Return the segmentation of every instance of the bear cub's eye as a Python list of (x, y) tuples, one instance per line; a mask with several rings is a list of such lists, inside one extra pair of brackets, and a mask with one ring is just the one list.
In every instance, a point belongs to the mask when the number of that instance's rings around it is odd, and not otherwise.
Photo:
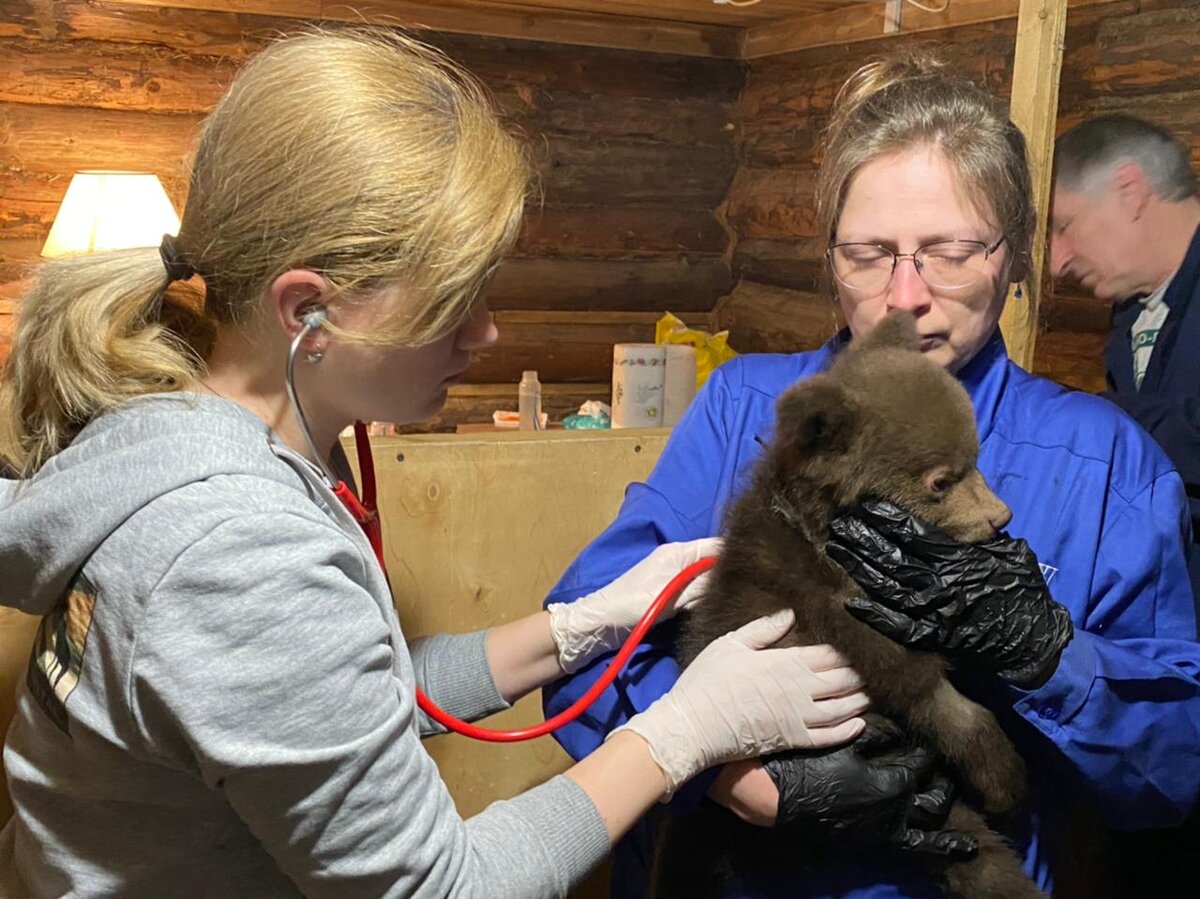
[(939, 497), (945, 494), (953, 487), (957, 480), (952, 472), (944, 468), (938, 468), (926, 473), (923, 479), (926, 489), (935, 497)]

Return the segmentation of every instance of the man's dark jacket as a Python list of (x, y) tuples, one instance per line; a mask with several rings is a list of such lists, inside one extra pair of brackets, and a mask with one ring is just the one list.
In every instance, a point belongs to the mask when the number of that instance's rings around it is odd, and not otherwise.
[(1193, 588), (1200, 610), (1200, 228), (1196, 231), (1183, 263), (1164, 296), (1169, 312), (1157, 338), (1140, 390), (1135, 385), (1130, 331), (1143, 306), (1134, 298), (1117, 305), (1112, 328), (1104, 353), (1109, 391), (1105, 395), (1136, 419), (1160, 444), (1183, 477), (1188, 497), (1193, 527), (1193, 540), (1191, 564)]

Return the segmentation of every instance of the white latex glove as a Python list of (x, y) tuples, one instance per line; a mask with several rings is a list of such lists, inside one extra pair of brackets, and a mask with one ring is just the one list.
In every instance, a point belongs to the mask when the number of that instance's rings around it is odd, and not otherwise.
[(669, 692), (613, 733), (629, 729), (647, 741), (653, 758), (665, 774), (669, 795), (693, 776), (716, 764), (797, 748), (824, 748), (839, 745), (857, 737), (865, 726), (859, 715), (869, 706), (860, 678), (830, 646), (818, 646), (766, 649), (785, 635), (795, 619), (791, 609), (755, 620), (711, 643), (700, 653)]
[[(723, 541), (714, 537), (685, 542), (663, 544), (657, 547), (643, 560), (605, 587), (571, 603), (549, 605), (551, 635), (558, 649), (560, 665), (565, 673), (577, 671), (597, 656), (620, 646), (667, 583), (689, 565), (703, 558), (718, 555)], [(708, 583), (709, 571), (690, 582), (673, 604), (667, 606), (657, 620), (663, 622), (698, 601)]]

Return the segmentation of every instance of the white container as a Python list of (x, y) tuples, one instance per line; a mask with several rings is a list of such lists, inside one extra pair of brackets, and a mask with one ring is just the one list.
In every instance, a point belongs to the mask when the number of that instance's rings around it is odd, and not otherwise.
[(664, 426), (664, 395), (666, 360), (666, 346), (652, 344), (616, 344), (614, 348), (612, 409), (612, 428), (639, 428), (660, 427)]
[(540, 430), (542, 426), (541, 407), (541, 387), (536, 370), (525, 370), (518, 388), (518, 402), (519, 430)]
[(696, 393), (697, 365), (695, 348), (689, 345), (666, 344), (664, 392), (664, 425), (671, 428), (678, 423)]

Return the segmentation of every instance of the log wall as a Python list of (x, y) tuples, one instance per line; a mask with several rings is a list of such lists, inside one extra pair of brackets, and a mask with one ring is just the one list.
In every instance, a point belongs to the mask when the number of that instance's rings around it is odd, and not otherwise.
[[(511, 407), (522, 368), (548, 368), (543, 382), (592, 386), (611, 377), (611, 342), (652, 339), (654, 312), (668, 309), (704, 326), (718, 297), (729, 292), (731, 235), (714, 214), (729, 188), (736, 166), (733, 109), (745, 79), (740, 64), (730, 61), (447, 35), (431, 38), (489, 85), (504, 116), (526, 139), (539, 174), (540, 200), (531, 206), (516, 253), (501, 269), (489, 291), (489, 303), (501, 313), (501, 344), (483, 355), (468, 377), (475, 383), (511, 386)], [(298, 26), (296, 19), (145, 7), (101, 0), (6, 0), (0, 7), (0, 356), (6, 355), (17, 283), (35, 261), (72, 172), (89, 167), (156, 171), (179, 206), (184, 200), (186, 159), (200, 123), (244, 60), (272, 34)], [(462, 414), (480, 414), (510, 399), (497, 388), (487, 405)], [(560, 397), (580, 392), (566, 387)]]
[[(733, 346), (749, 351), (814, 347), (837, 326), (830, 304), (821, 294), (823, 243), (815, 233), (811, 197), (820, 135), (836, 88), (862, 60), (909, 37), (826, 47), (741, 63), (496, 39), (444, 36), (435, 40), (491, 87), (506, 118), (526, 136), (540, 174), (543, 201), (531, 207), (516, 255), (503, 266), (488, 294), (500, 315), (501, 345), (481, 355), (442, 426), (515, 401), (515, 383), (524, 367), (537, 367), (563, 406), (608, 380), (611, 342), (652, 339), (654, 317), (668, 308), (700, 327), (733, 327)], [(101, 0), (9, 0), (0, 7), (0, 356), (5, 354), (17, 281), (35, 259), (71, 173), (86, 167), (136, 168), (158, 172), (177, 201), (183, 200), (185, 160), (197, 127), (239, 66), (271, 34), (297, 25), (291, 18), (148, 7)], [(1071, 13), (1060, 95), (1060, 129), (1093, 112), (1125, 110), (1156, 120), (1179, 134), (1200, 158), (1200, 5), (1194, 0), (1127, 0)], [(1036, 370), (1087, 390), (1103, 386), (1099, 354), (1109, 313), (1070, 285), (1057, 285), (1043, 306)], [(1015, 23), (1011, 20), (918, 35), (944, 44), (953, 64), (981, 78), (1002, 96), (1010, 88)]]
[[(739, 287), (719, 304), (717, 324), (736, 328), (733, 345), (759, 350), (816, 346), (832, 333), (831, 302), (822, 287), (824, 243), (816, 233), (811, 200), (818, 158), (818, 141), (838, 86), (867, 58), (895, 47), (897, 40), (936, 41), (954, 68), (969, 73), (1003, 97), (1010, 91), (1016, 22), (1010, 20), (903, 38), (827, 47), (753, 61), (749, 65), (746, 88), (737, 109), (740, 165), (722, 211), (738, 238), (732, 263)], [(1200, 10), (1195, 0), (1141, 0), (1072, 11), (1068, 20), (1059, 105), (1059, 131), (1089, 115), (1118, 110), (1143, 117), (1169, 128), (1192, 148), (1194, 165), (1200, 166)], [(1096, 391), (1103, 388), (1103, 366), (1100, 356), (1110, 312), (1075, 285), (1055, 284), (1043, 304), (1034, 370), (1073, 386)]]

